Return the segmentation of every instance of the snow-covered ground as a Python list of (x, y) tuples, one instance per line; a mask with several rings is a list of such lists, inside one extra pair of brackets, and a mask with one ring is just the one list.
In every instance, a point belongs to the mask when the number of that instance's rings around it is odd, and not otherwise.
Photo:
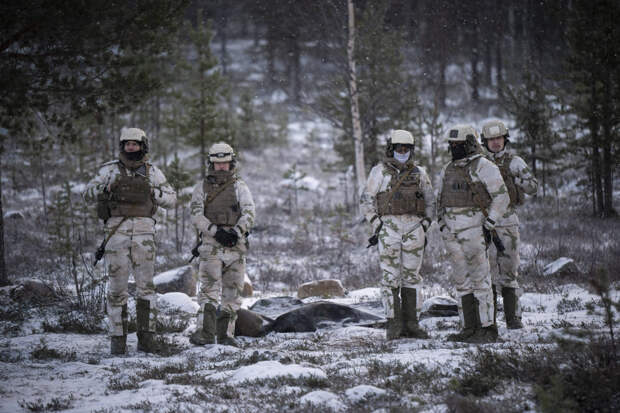
[[(166, 412), (233, 411), (360, 411), (387, 411), (391, 408), (437, 412), (448, 411), (445, 399), (450, 392), (450, 383), (471, 361), (471, 356), (481, 349), (531, 351), (531, 347), (552, 349), (566, 327), (584, 327), (605, 331), (603, 319), (586, 308), (595, 308), (601, 298), (576, 285), (564, 285), (557, 294), (526, 293), (522, 298), (525, 329), (506, 331), (501, 314), (499, 323), (502, 342), (478, 346), (447, 342), (444, 338), (458, 328), (458, 317), (422, 319), (421, 324), (432, 335), (430, 340), (403, 339), (386, 342), (383, 329), (356, 326), (338, 327), (307, 333), (272, 333), (260, 338), (240, 337), (241, 348), (213, 344), (202, 347), (191, 346), (187, 338), (195, 325), (189, 325), (183, 332), (166, 334), (166, 338), (176, 349), (171, 356), (165, 357), (136, 352), (136, 334), (128, 335), (129, 353), (119, 357), (109, 355), (109, 338), (104, 334), (93, 335), (44, 333), (41, 326), (41, 312), (35, 309), (25, 310), (24, 317), (18, 328), (4, 317), (0, 323), (3, 333), (0, 343), (0, 412), (12, 413), (26, 411), (109, 412), (142, 411)], [(347, 305), (377, 300), (377, 289), (350, 291), (349, 296), (329, 301)], [(196, 311), (185, 299), (167, 294), (161, 297), (169, 307), (177, 306), (177, 314)], [(532, 388), (517, 385), (512, 395), (490, 394), (488, 398), (518, 397), (527, 402), (535, 397)], [(273, 293), (258, 293), (244, 301), (245, 307)], [(2, 295), (4, 309), (10, 300), (4, 288)], [(303, 302), (316, 301), (310, 297)], [(614, 290), (616, 301), (620, 295)]]

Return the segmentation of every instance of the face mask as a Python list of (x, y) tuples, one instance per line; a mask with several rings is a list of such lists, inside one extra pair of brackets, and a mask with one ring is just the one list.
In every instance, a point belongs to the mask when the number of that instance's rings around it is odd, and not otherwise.
[(394, 152), (394, 160), (395, 158), (398, 162), (403, 163), (407, 162), (410, 156), (410, 151), (409, 151), (404, 154), (401, 154), (397, 152)]
[(465, 158), (467, 156), (464, 143), (460, 143), (462, 144), (450, 145), (450, 149), (452, 156), (452, 160), (454, 161)]
[(125, 155), (128, 160), (132, 161), (136, 161), (141, 160), (144, 155), (144, 153), (141, 149), (140, 151), (132, 152), (125, 152)]

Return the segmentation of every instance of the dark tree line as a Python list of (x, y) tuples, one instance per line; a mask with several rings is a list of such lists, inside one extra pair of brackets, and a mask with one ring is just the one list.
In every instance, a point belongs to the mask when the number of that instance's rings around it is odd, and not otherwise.
[[(6, 282), (2, 189), (16, 191), (20, 185), (37, 189), (43, 197), (42, 218), (47, 222), (47, 187), (87, 175), (93, 164), (115, 156), (118, 130), (128, 122), (143, 125), (155, 139), (153, 145), (167, 163), (183, 142), (205, 145), (222, 133), (246, 149), (279, 133), (257, 120), (261, 115), (252, 102), (252, 96), (268, 96), (275, 91), (285, 92), (289, 110), (309, 109), (333, 122), (343, 133), (334, 140), (345, 165), (352, 165), (352, 133), (347, 64), (347, 1), (321, 0), (301, 4), (293, 0), (183, 0), (81, 1), (7, 0), (0, 5), (0, 233), (0, 283)], [(565, 167), (557, 158), (567, 153), (578, 157), (575, 167), (587, 177), (582, 183), (595, 215), (606, 217), (615, 215), (613, 193), (614, 176), (618, 171), (620, 73), (619, 2), (612, 0), (524, 0), (455, 2), (446, 0), (355, 0), (357, 37), (355, 55), (366, 168), (382, 157), (378, 139), (393, 128), (410, 128), (418, 138), (431, 134), (431, 167), (436, 169), (437, 135), (450, 114), (489, 113), (490, 108), (502, 108), (504, 116), (515, 119), (526, 158), (545, 183), (555, 171)], [(250, 63), (261, 71), (262, 80), (249, 81), (247, 73), (234, 68), (230, 55), (230, 41), (241, 39), (253, 44)], [(212, 41), (193, 38), (188, 25)], [(569, 119), (564, 131), (558, 131), (558, 119)], [(200, 121), (208, 118), (204, 132), (192, 124)], [(28, 171), (18, 168), (27, 159)]]

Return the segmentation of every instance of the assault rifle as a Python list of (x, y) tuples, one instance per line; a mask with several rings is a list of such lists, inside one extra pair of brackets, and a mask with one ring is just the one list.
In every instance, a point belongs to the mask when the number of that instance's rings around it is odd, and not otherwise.
[(93, 266), (94, 267), (103, 257), (105, 253), (106, 246), (109, 241), (114, 234), (115, 234), (118, 229), (127, 218), (128, 217), (123, 217), (123, 218), (110, 232), (104, 239), (98, 248), (95, 253), (95, 260)]
[(195, 258), (199, 257), (200, 254), (198, 249), (202, 244), (203, 243), (202, 238), (202, 232), (200, 232), (198, 236), (198, 241), (194, 248), (191, 250), (192, 256), (189, 261), (190, 264)]

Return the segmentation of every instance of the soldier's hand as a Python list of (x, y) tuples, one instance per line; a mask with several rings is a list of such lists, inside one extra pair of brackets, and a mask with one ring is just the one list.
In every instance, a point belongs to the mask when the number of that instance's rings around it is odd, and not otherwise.
[(378, 235), (374, 234), (376, 235), (371, 236), (368, 240), (369, 245), (366, 247), (369, 248), (373, 246), (378, 244)]
[(234, 229), (229, 229), (231, 230), (227, 231), (229, 235), (228, 234), (229, 247), (233, 247), (237, 244), (239, 239), (239, 235), (237, 233)]
[(219, 227), (218, 227), (216, 232), (214, 236), (215, 240), (222, 245), (227, 247), (228, 245), (228, 234), (223, 228)]
[(425, 233), (427, 232), (432, 222), (430, 218), (426, 217), (421, 221), (421, 225)]

